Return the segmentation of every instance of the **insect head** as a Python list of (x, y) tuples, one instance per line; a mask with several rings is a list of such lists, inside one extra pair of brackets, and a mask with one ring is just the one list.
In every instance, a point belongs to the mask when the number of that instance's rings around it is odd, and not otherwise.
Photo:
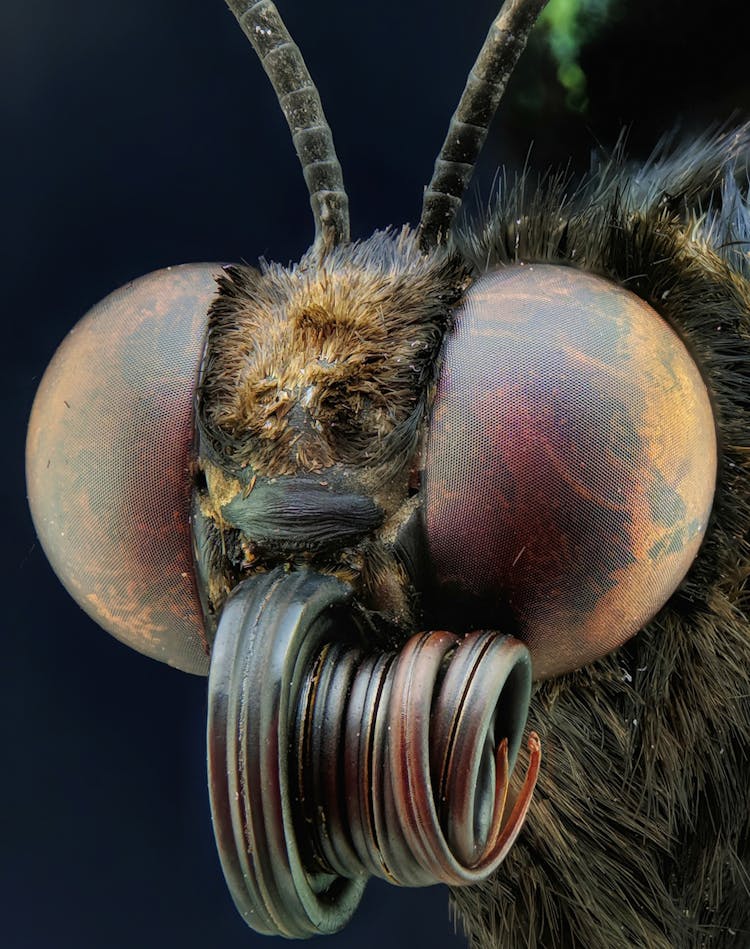
[(540, 767), (540, 742), (528, 734), (525, 777), (510, 779), (522, 743), (532, 683), (584, 665), (621, 645), (662, 607), (690, 567), (706, 528), (714, 490), (717, 452), (712, 407), (700, 372), (679, 334), (640, 297), (598, 274), (523, 257), (482, 271), (452, 229), (493, 114), (543, 1), (507, 0), (479, 53), (425, 192), (421, 224), (352, 243), (342, 174), (316, 88), (273, 3), (268, 0), (229, 0), (229, 5), (262, 60), (290, 127), (310, 194), (316, 234), (311, 248), (294, 267), (186, 264), (138, 278), (97, 305), (63, 342), (40, 385), (28, 434), (28, 484), (35, 525), (50, 560), (71, 594), (110, 633), (149, 656), (209, 678), (208, 763), (213, 820), (224, 873), (240, 913), (258, 931), (296, 937), (337, 930), (352, 914), (370, 874), (404, 885), (471, 884), (495, 871), (520, 833)]

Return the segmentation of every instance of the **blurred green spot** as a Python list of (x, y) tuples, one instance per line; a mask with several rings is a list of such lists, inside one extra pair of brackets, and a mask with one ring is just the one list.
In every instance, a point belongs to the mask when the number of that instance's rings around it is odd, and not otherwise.
[(613, 0), (551, 0), (538, 20), (545, 27), (547, 40), (550, 50), (558, 65), (557, 76), (566, 93), (567, 106), (576, 111), (585, 111), (588, 104), (585, 74), (579, 63), (579, 55), (582, 47), (596, 32), (606, 18)]
[(586, 79), (584, 72), (577, 62), (568, 61), (561, 63), (557, 71), (557, 75), (560, 82), (565, 89), (571, 91), (579, 90), (585, 87)]

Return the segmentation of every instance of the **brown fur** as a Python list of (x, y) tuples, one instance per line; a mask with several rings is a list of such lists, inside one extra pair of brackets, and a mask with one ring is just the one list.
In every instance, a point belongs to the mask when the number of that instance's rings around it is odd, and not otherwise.
[(396, 468), (404, 468), (415, 448), (443, 334), (465, 284), (461, 262), (438, 254), (426, 260), (417, 249), (413, 233), (406, 229), (397, 234), (379, 232), (365, 242), (337, 247), (320, 261), (312, 254), (288, 269), (272, 263), (260, 271), (247, 267), (230, 267), (220, 282), (220, 295), (211, 309), (206, 359), (199, 410), (203, 436), (216, 448), (222, 460), (270, 477), (321, 470), (343, 463), (355, 467), (377, 468), (395, 461)]
[[(267, 569), (278, 561), (311, 563), (354, 584), (364, 605), (390, 625), (404, 627), (414, 622), (414, 590), (393, 549), (399, 526), (411, 511), (409, 476), (424, 430), (443, 337), (467, 281), (465, 264), (458, 257), (437, 253), (427, 258), (418, 250), (413, 232), (406, 228), (397, 233), (381, 232), (360, 243), (331, 248), (322, 258), (312, 251), (296, 266), (228, 267), (211, 311), (198, 414), (201, 445), (199, 463), (207, 485), (197, 490), (204, 537), (200, 553), (204, 605), (210, 634), (230, 589), (244, 576)], [(276, 479), (301, 473), (317, 475), (321, 481), (371, 496), (385, 513), (382, 528), (357, 545), (321, 555), (300, 541), (269, 559), (255, 554), (252, 540), (225, 525), (221, 508), (235, 495), (252, 491), (257, 478)]]

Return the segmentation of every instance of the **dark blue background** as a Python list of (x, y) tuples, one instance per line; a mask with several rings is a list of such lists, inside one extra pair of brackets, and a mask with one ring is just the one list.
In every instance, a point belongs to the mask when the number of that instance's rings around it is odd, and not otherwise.
[[(298, 258), (313, 234), (306, 192), (281, 114), (254, 55), (221, 0), (136, 0), (107, 4), (86, 0), (5, 0), (0, 38), (2, 228), (3, 418), (8, 420), (1, 502), (5, 523), (2, 652), (0, 798), (0, 943), (9, 949), (82, 949), (251, 947), (265, 942), (244, 928), (226, 893), (212, 839), (204, 771), (205, 682), (140, 657), (100, 632), (65, 594), (37, 545), (25, 505), (22, 460), (24, 429), (36, 385), (59, 340), (92, 304), (134, 276), (181, 261)], [(421, 193), (467, 73), (497, 7), (494, 0), (357, 3), (286, 1), (283, 13), (316, 78), (344, 168), (355, 236), (418, 217)], [(528, 52), (482, 158), (478, 192), (486, 197), (499, 161), (518, 167), (534, 137), (533, 165), (565, 161), (581, 168), (596, 141), (611, 144), (622, 124), (632, 124), (632, 148), (642, 154), (679, 119), (687, 130), (750, 111), (747, 59), (748, 14), (744, 3), (718, 0), (708, 6), (709, 21), (691, 15), (683, 2), (635, 2), (583, 52), (592, 101), (586, 117), (566, 113), (550, 62), (539, 48)], [(456, 946), (444, 890), (400, 891), (373, 881), (356, 920), (346, 932), (317, 946)]]

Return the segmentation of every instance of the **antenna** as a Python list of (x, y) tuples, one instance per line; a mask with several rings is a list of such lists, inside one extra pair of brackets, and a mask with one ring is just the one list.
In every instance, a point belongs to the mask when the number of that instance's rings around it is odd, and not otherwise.
[(331, 131), (324, 114), (318, 92), (299, 50), (286, 28), (274, 3), (269, 0), (227, 0), (227, 4), (253, 46), (271, 82), (290, 129), (308, 189), (315, 222), (315, 245), (323, 251), (350, 240), (348, 198), (344, 188), (342, 172), (334, 147)]
[(452, 117), (446, 137), (434, 167), (432, 179), (425, 192), (419, 230), (419, 241), (422, 251), (427, 252), (444, 243), (471, 179), (476, 161), (486, 138), (487, 132), (513, 70), (526, 45), (528, 37), (547, 0), (507, 0), (490, 29), (471, 71), (457, 108)]

